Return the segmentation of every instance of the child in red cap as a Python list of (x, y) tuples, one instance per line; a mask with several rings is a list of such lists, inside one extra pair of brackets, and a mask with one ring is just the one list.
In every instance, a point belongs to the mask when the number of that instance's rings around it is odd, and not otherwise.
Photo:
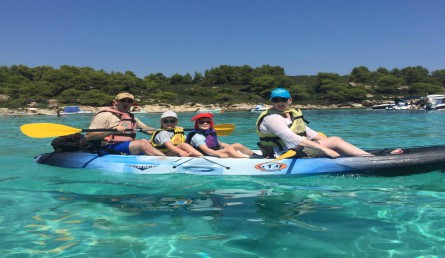
[(187, 136), (186, 143), (188, 143), (205, 155), (212, 156), (216, 156), (222, 158), (226, 158), (230, 157), (235, 158), (240, 158), (253, 157), (259, 156), (243, 145), (239, 143), (231, 144), (224, 143), (218, 140), (217, 134), (214, 128), (213, 129), (214, 124), (213, 119), (214, 115), (209, 113), (203, 113), (195, 116), (190, 120), (195, 122), (195, 130), (190, 132)]

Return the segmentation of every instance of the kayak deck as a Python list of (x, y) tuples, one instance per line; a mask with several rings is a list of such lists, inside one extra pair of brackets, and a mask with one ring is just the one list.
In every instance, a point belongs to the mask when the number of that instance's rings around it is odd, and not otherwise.
[(377, 156), (355, 157), (343, 157), (335, 159), (327, 158), (306, 158), (275, 160), (271, 159), (240, 159), (228, 158), (224, 159), (212, 157), (174, 157), (131, 155), (106, 155), (100, 156), (94, 153), (82, 152), (56, 152), (43, 154), (35, 158), (37, 163), (66, 168), (84, 168), (102, 170), (123, 173), (146, 174), (161, 174), (178, 173), (208, 175), (301, 175), (347, 173), (387, 176), (421, 173), (445, 169), (445, 146), (431, 146), (404, 149), (404, 154), (388, 155), (386, 149), (370, 151)]

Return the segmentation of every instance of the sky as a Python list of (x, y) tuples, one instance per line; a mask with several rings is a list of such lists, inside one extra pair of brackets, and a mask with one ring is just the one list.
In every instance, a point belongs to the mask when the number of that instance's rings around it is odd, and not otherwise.
[(97, 70), (120, 72), (133, 71), (140, 79), (152, 73), (162, 73), (167, 76), (198, 72), (203, 74), (207, 70), (223, 65), (259, 67), (263, 64), (283, 67), (287, 75), (316, 75), (319, 71), (348, 75), (354, 67), (365, 66), (373, 71), (380, 67), (389, 69), (420, 65), (431, 71), (445, 69), (445, 0), (304, 0), (156, 0), (65, 0), (0, 0), (0, 66), (25, 65), (30, 67), (70, 65), (80, 67), (91, 67)]

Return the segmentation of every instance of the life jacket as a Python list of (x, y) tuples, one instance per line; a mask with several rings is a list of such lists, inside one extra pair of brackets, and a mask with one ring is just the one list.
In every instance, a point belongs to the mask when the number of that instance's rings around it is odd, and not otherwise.
[(303, 137), (306, 137), (306, 123), (310, 123), (305, 120), (300, 109), (287, 109), (281, 112), (273, 109), (269, 109), (262, 112), (259, 117), (256, 123), (256, 131), (258, 135), (260, 140), (259, 144), (263, 146), (278, 147), (280, 151), (284, 150), (285, 143), (279, 137), (272, 133), (264, 133), (260, 132), (259, 128), (262, 122), (266, 116), (274, 114), (278, 114), (286, 118), (286, 113), (289, 113), (292, 122), (289, 127), (294, 133)]
[[(115, 115), (121, 120), (119, 124), (117, 125), (125, 127), (127, 129), (136, 129), (137, 127), (137, 123), (132, 113), (125, 113), (115, 109), (111, 108), (104, 108), (98, 112), (93, 116), (93, 120), (97, 114), (104, 112), (110, 112)], [(104, 140), (108, 142), (109, 143), (113, 143), (124, 142), (130, 140), (134, 140), (136, 136), (135, 132), (129, 133), (131, 132), (121, 132), (117, 133), (114, 133), (105, 137)]]
[(184, 132), (182, 128), (175, 127), (174, 129), (160, 129), (156, 131), (155, 132), (152, 136), (150, 140), (150, 142), (153, 146), (159, 150), (164, 153), (166, 153), (170, 150), (168, 148), (163, 145), (155, 143), (155, 140), (154, 140), (158, 133), (162, 132), (160, 131), (165, 131), (174, 132), (174, 136), (171, 139), (172, 144), (176, 146), (180, 144), (185, 142), (185, 137)]
[[(207, 147), (214, 150), (218, 150), (221, 148), (219, 144), (218, 138), (215, 130), (212, 128), (210, 129), (206, 130), (194, 130), (189, 133), (188, 134), (186, 139), (185, 142), (189, 144), (191, 143), (191, 140), (194, 135), (198, 133), (204, 135), (206, 140), (205, 139), (206, 145)], [(197, 147), (196, 147), (194, 148), (201, 152), (203, 152)]]

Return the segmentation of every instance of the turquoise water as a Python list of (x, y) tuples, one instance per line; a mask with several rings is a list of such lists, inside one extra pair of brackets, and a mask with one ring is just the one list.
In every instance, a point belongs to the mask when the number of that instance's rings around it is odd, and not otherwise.
[[(22, 124), (38, 122), (56, 122), (80, 128), (87, 128), (91, 115), (74, 115), (59, 118), (47, 116), (21, 117), (0, 117), (0, 127), (4, 137), (0, 158), (0, 236), (0, 257), (287, 257), (445, 257), (445, 173), (438, 171), (425, 174), (395, 177), (325, 176), (293, 177), (202, 176), (186, 175), (128, 175), (92, 170), (73, 170), (40, 165), (33, 162), (33, 157), (40, 153), (51, 151), (50, 139), (35, 139), (24, 136), (18, 130)], [(401, 111), (340, 110), (336, 111), (306, 111), (305, 115), (312, 128), (330, 135), (338, 135), (363, 148), (402, 147), (445, 144), (445, 112)], [(258, 114), (242, 112), (217, 114), (216, 123), (234, 123), (237, 127), (235, 133), (222, 139), (225, 143), (239, 141), (254, 149), (257, 141), (253, 126)], [(149, 125), (157, 125), (159, 113), (138, 116)], [(192, 112), (179, 115), (183, 126), (189, 128)]]

